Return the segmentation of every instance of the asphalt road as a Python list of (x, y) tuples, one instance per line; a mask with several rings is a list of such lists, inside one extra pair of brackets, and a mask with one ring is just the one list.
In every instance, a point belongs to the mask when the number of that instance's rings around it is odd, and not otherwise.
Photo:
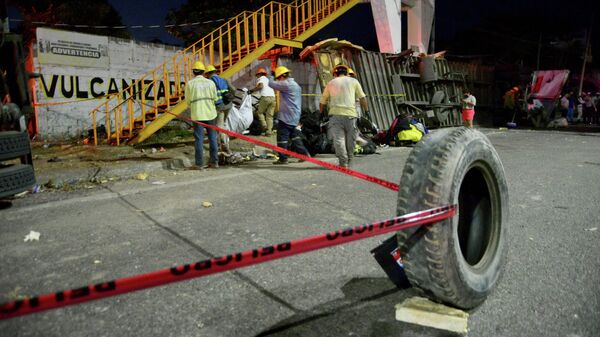
[[(395, 216), (396, 193), (377, 185), (305, 163), (276, 167), (265, 160), (238, 167), (207, 171), (163, 171), (153, 173), (148, 181), (124, 180), (97, 189), (35, 194), (15, 201), (12, 207), (0, 211), (0, 301), (68, 289), (273, 244)], [(428, 336), (453, 336), (446, 332), (395, 321), (394, 305), (417, 294), (413, 289), (397, 290), (369, 253), (387, 235), (377, 237), (233, 271), (13, 319), (0, 321), (0, 336)], [(509, 187), (510, 206), (508, 263), (497, 288), (481, 306), (469, 312), (469, 336), (600, 336), (600, 155), (600, 134), (518, 130), (503, 131), (487, 129), (486, 133), (501, 156)], [(392, 148), (356, 160), (356, 170), (397, 183), (411, 148)], [(42, 233), (38, 241), (23, 242), (30, 230)], [(213, 207), (203, 208), (202, 201), (212, 202)], [(164, 185), (153, 185), (152, 181), (165, 181)]]

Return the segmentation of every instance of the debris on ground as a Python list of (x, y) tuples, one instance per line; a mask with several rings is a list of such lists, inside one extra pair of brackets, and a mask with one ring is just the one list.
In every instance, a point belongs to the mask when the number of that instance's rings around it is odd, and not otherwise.
[(467, 326), (469, 314), (461, 310), (453, 308), (433, 302), (425, 298), (419, 297), (413, 297), (406, 300), (402, 303), (396, 305), (396, 320), (400, 321), (434, 328), (453, 332), (461, 334), (465, 334), (469, 331)]
[(104, 177), (94, 177), (90, 179), (89, 180), (90, 183), (101, 184), (107, 183), (110, 180), (115, 180), (113, 179), (108, 179)]
[(588, 228), (584, 230), (586, 231), (597, 231), (598, 228), (596, 227), (591, 227), (593, 228)]
[(165, 181), (164, 181), (158, 180), (160, 181), (154, 181), (150, 183), (153, 185), (164, 185), (165, 183)]
[(134, 179), (138, 180), (142, 180), (142, 181), (147, 179), (149, 175), (147, 175), (149, 174), (145, 172), (142, 172), (138, 173), (134, 175)]
[(10, 301), (14, 301), (21, 300), (28, 297), (20, 293), (22, 289), (20, 286), (16, 286), (14, 289), (7, 293), (6, 298)]
[(202, 204), (203, 207), (208, 208), (213, 206), (213, 204), (212, 203), (207, 201), (203, 201)]
[(35, 231), (30, 231), (30, 233), (25, 236), (24, 242), (33, 241), (39, 241), (40, 233)]
[(21, 198), (23, 197), (29, 193), (29, 191), (25, 191), (18, 193), (14, 195), (14, 198)]
[(63, 187), (64, 185), (63, 181), (59, 180), (51, 179), (49, 179), (47, 183), (44, 186), (48, 188), (57, 189), (59, 189)]

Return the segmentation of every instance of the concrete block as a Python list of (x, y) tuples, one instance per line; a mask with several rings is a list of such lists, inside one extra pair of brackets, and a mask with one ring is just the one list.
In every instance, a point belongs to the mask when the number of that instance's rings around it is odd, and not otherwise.
[(396, 320), (400, 321), (454, 332), (462, 334), (467, 334), (468, 313), (461, 310), (449, 307), (441, 304), (435, 303), (425, 298), (419, 297), (413, 297), (406, 300), (402, 303), (396, 305)]

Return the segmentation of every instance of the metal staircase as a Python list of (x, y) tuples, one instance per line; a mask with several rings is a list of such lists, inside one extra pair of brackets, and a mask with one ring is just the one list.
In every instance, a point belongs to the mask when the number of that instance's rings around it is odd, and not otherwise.
[(196, 60), (215, 65), (220, 75), (225, 78), (230, 77), (276, 46), (284, 46), (301, 48), (304, 41), (360, 2), (362, 0), (297, 0), (290, 4), (271, 2), (254, 12), (245, 11), (231, 19), (197, 42), (176, 54), (164, 63), (133, 83), (130, 87), (112, 95), (102, 104), (91, 111), (94, 144), (98, 144), (98, 123), (103, 120), (106, 133), (106, 142), (114, 145), (139, 143), (146, 139), (188, 108), (183, 96), (185, 83), (192, 77), (191, 66)]

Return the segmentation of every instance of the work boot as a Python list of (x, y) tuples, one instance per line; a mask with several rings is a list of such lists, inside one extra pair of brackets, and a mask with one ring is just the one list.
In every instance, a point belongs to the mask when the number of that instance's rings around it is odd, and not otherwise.
[(278, 160), (272, 163), (275, 165), (286, 165), (288, 164), (288, 160)]
[(186, 169), (190, 170), (203, 171), (205, 170), (205, 167), (201, 165), (193, 165)]
[(208, 168), (210, 168), (214, 169), (219, 168), (219, 164), (217, 163), (209, 163), (208, 166)]
[[(298, 159), (298, 163), (302, 163), (306, 161), (307, 160), (302, 159)], [(304, 155), (310, 158), (313, 158), (309, 155), (311, 154), (306, 154), (308, 155)]]

